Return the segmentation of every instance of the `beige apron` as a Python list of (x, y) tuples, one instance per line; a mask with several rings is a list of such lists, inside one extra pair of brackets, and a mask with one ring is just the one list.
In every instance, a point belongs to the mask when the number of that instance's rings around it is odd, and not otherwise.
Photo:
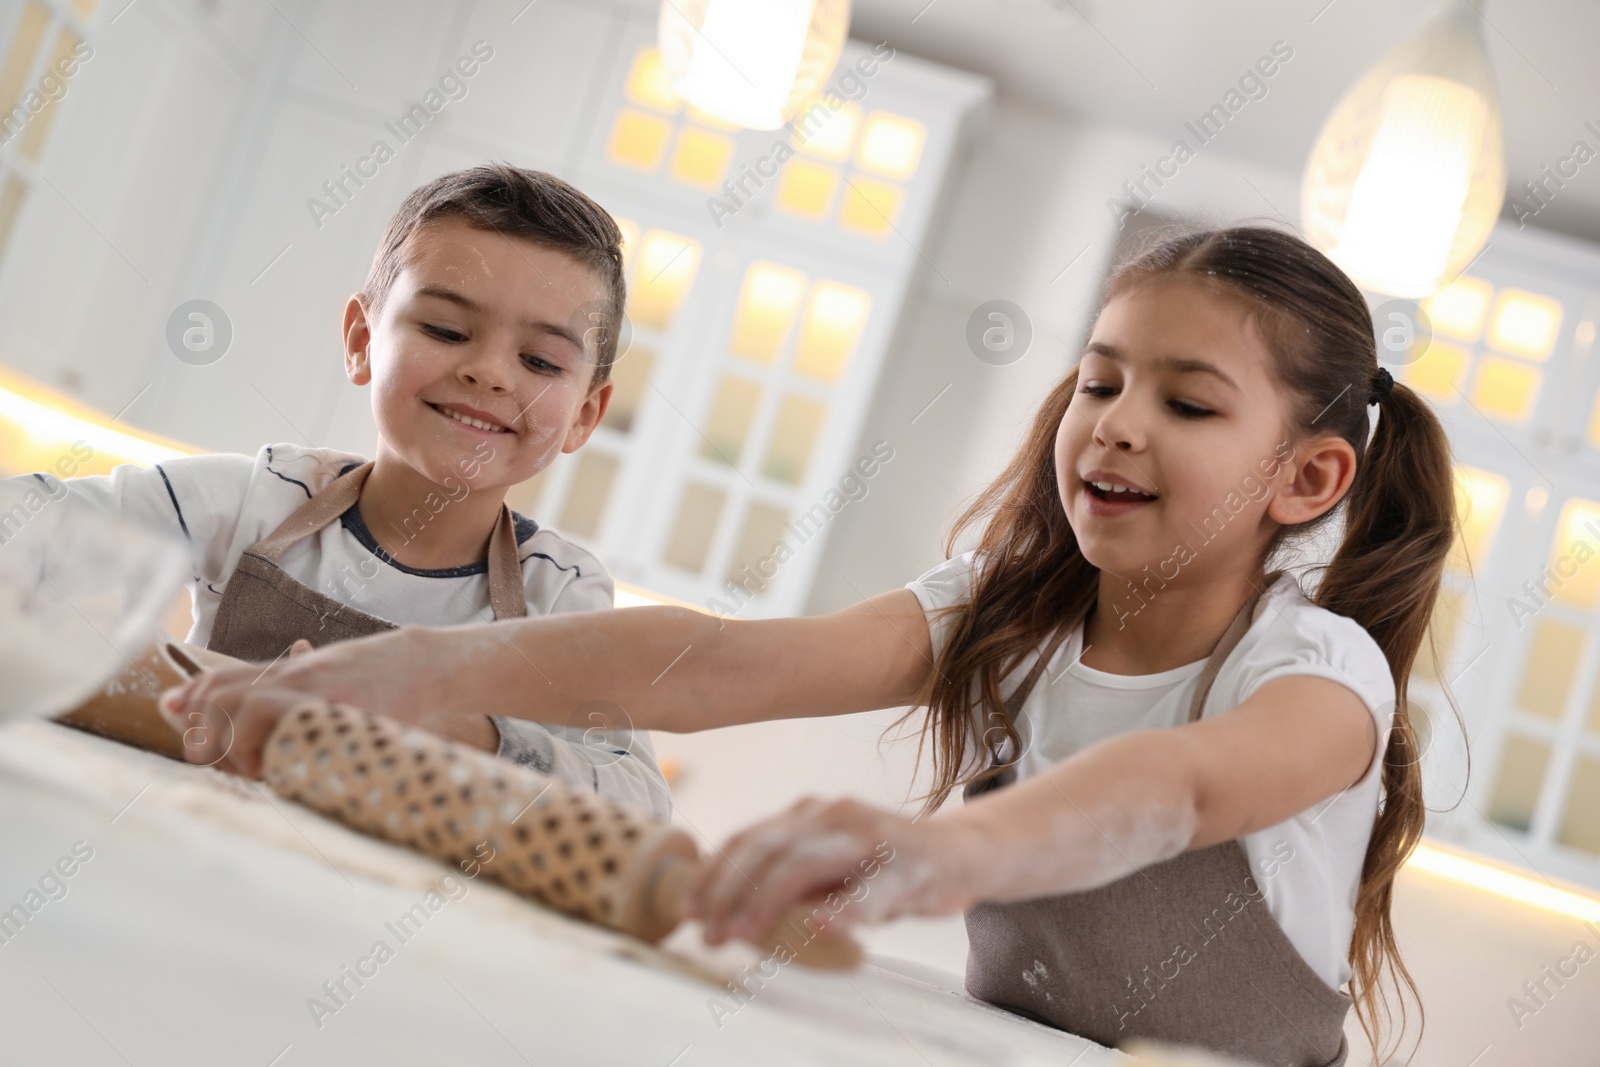
[[(975, 997), (1113, 1047), (1133, 1036), (1194, 1045), (1273, 1067), (1340, 1067), (1349, 1053), (1342, 1028), (1352, 1001), (1348, 994), (1330, 987), (1303, 959), (1271, 913), (1238, 839), (1183, 853), (1093, 890), (1003, 904), (979, 904), (965, 915), (970, 944), (965, 987)], [(1259, 589), (1232, 620), (1198, 679), (1187, 721), (1197, 721), (1219, 668), (1248, 629), (1261, 593)], [(1060, 630), (1006, 704), (1012, 719), (1071, 627)], [(996, 779), (967, 786), (966, 798), (1015, 781), (1014, 764)], [(1267, 576), (1263, 590), (1283, 572), (1276, 571)]]
[[(279, 568), (278, 561), (289, 546), (331, 524), (355, 503), (373, 465), (371, 461), (336, 478), (287, 518), (274, 532), (244, 551), (226, 586), (206, 648), (250, 662), (269, 662), (281, 657), (295, 640), (304, 638), (317, 648), (337, 641), (367, 636), (395, 629), (395, 624), (342, 603), (302, 584)], [(510, 509), (503, 503), (489, 546), (487, 572), (495, 619), (526, 616), (527, 612)]]

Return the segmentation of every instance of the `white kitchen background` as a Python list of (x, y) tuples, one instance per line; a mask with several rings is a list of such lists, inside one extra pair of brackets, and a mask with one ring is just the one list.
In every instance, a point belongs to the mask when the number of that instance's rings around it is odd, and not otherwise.
[[(1001, 468), (1044, 390), (1072, 363), (1106, 267), (1135, 233), (1158, 221), (1298, 220), (1299, 165), (1315, 127), (1274, 159), (1244, 113), (1237, 138), (1201, 152), (1122, 230), (1106, 202), (1172, 143), (1112, 102), (1072, 110), (996, 89), (994, 79), (914, 55), (918, 5), (865, 4), (840, 65), (864, 72), (850, 102), (743, 203), (731, 203), (722, 184), (755, 170), (787, 132), (738, 131), (683, 105), (661, 78), (652, 4), (502, 0), (363, 4), (281, 0), (5, 0), (0, 3), (0, 112), (9, 111), (60, 56), (81, 57), (58, 94), (0, 147), (0, 474), (49, 466), (51, 411), (78, 416), (107, 436), (101, 452), (147, 461), (171, 450), (246, 450), (280, 439), (372, 452), (369, 400), (342, 377), (338, 317), (364, 276), (384, 222), (405, 192), (437, 174), (489, 158), (553, 171), (611, 209), (628, 237), (631, 336), (611, 410), (590, 444), (513, 494), (513, 507), (595, 548), (632, 598), (653, 594), (750, 616), (826, 612), (908, 581), (939, 560), (950, 519)], [(1506, 1003), (1583, 932), (1571, 910), (1536, 906), (1539, 886), (1600, 889), (1600, 564), (1573, 565), (1600, 551), (1600, 245), (1518, 223), (1510, 205), (1482, 255), (1447, 289), (1422, 302), (1432, 337), (1390, 344), (1390, 368), (1436, 402), (1453, 438), (1467, 524), (1435, 622), (1440, 658), (1419, 661), (1411, 696), (1426, 723), (1430, 850), (1399, 883), (1396, 927), (1427, 1002), (1429, 1027), (1419, 1064), (1594, 1062), (1592, 1007), (1600, 976), (1515, 1026)], [(899, 711), (655, 738), (673, 778), (679, 820), (709, 842), (810, 792), (902, 803), (912, 788), (915, 740), (885, 741)], [(1286, 35), (1302, 47), (1260, 111), (1299, 91), (1323, 114), (1383, 44), (1351, 56), (1365, 19), (1394, 18), (1408, 29), (1424, 8), (1344, 1), (1357, 15), (1313, 4), (1273, 26), (1235, 25), (1216, 41), (1231, 72)], [(898, 923), (873, 934), (874, 949), (959, 973), (965, 948), (959, 921)], [(199, 367), (173, 357), (168, 318), (191, 300), (214, 301), (232, 330), (227, 354)], [(995, 298), (1015, 302), (1032, 341), (1011, 361), (978, 358), (967, 337), (975, 310)], [(410, 127), (402, 118), (462, 56), (479, 59), (463, 93)], [(1600, 224), (1574, 193), (1543, 220), (1594, 239)], [(1072, 17), (1065, 6), (1015, 0), (989, 21)], [(858, 458), (892, 454), (856, 493), (839, 492)], [(1522, 905), (1484, 891), (1498, 869), (1520, 874)], [(794, 556), (763, 579), (755, 565), (782, 539)], [(1600, 111), (1565, 99), (1573, 137)], [(1400, 303), (1372, 293), (1381, 331)], [(1573, 27), (1600, 41), (1600, 17), (1588, 10)], [(1344, 53), (1311, 35), (1340, 22)], [(1472, 741), (1469, 766), (1446, 686)], [(393, 158), (363, 163), (381, 138)], [(1462, 855), (1491, 862), (1462, 874)], [(1085, 23), (1111, 16), (1091, 3)]]

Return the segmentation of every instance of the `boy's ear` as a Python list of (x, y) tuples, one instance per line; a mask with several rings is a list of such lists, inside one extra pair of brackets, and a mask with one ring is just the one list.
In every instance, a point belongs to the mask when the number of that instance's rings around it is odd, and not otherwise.
[(1291, 526), (1310, 521), (1336, 505), (1348, 491), (1356, 472), (1355, 452), (1350, 443), (1338, 435), (1328, 434), (1311, 440), (1296, 448), (1293, 459), (1289, 464), (1290, 476), (1269, 502), (1267, 513), (1277, 523)]
[(577, 411), (562, 447), (563, 453), (571, 453), (584, 445), (603, 417), (614, 389), (614, 379), (608, 378), (601, 386), (590, 391), (584, 402)]
[(371, 339), (371, 333), (367, 311), (360, 293), (351, 296), (347, 304), (343, 321), (344, 359), (347, 377), (354, 385), (363, 386), (372, 380), (368, 351)]

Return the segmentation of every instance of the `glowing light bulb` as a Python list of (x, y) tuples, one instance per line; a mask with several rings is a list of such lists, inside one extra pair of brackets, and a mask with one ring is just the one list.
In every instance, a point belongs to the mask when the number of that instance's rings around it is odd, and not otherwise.
[(837, 63), (849, 24), (850, 0), (767, 0), (759, 4), (744, 0), (663, 0), (658, 23), (658, 40), (662, 63), (675, 93), (711, 117), (753, 129), (779, 129), (820, 88)]
[(1308, 159), (1302, 185), (1302, 217), (1308, 239), (1366, 289), (1398, 296), (1425, 297), (1451, 281), (1480, 251), (1499, 215), (1506, 187), (1501, 114), (1477, 9), (1463, 0), (1458, 0), (1387, 56), (1352, 87), (1325, 122)]

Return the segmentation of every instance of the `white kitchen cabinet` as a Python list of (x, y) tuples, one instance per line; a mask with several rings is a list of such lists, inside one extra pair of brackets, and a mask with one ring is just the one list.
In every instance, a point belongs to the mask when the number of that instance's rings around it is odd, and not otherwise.
[[(65, 100), (58, 135), (36, 162), (0, 159), (30, 183), (9, 242), (0, 236), (0, 343), (6, 363), (142, 428), (204, 448), (250, 452), (279, 439), (373, 452), (369, 395), (343, 380), (339, 322), (345, 300), (362, 284), (385, 221), (406, 192), (438, 174), (490, 158), (554, 171), (590, 194), (616, 216), (628, 235), (631, 345), (617, 365), (618, 404), (587, 446), (512, 493), (513, 506), (593, 547), (620, 579), (704, 606), (751, 616), (800, 613), (833, 520), (893, 447), (856, 454), (858, 435), (913, 276), (935, 269), (923, 252), (948, 173), (992, 92), (987, 80), (853, 40), (818, 101), (792, 130), (741, 131), (703, 117), (674, 98), (658, 72), (653, 20), (633, 12), (575, 2), (407, 3), (379, 22), (356, 4), (284, 2), (250, 18), (239, 4), (149, 0), (119, 13), (62, 0), (45, 13), (91, 38), (98, 53)], [(228, 317), (234, 338), (224, 357), (196, 367), (168, 351), (167, 317), (191, 299), (214, 300)], [(407, 127), (402, 120), (432, 93), (435, 111)], [(481, 58), (471, 77), (446, 77), (467, 54)], [(362, 165), (382, 140), (393, 157)], [(71, 3), (92, 10), (79, 26)]]
[[(1427, 722), (1424, 776), (1431, 834), (1553, 878), (1600, 887), (1600, 367), (1596, 364), (1595, 333), (1600, 314), (1600, 248), (1502, 222), (1482, 254), (1449, 289), (1423, 302), (1434, 334), (1425, 351), (1407, 350), (1393, 372), (1433, 402), (1451, 438), (1458, 475), (1458, 498), (1465, 508), (1464, 535), (1446, 578), (1432, 629), (1442, 657), (1436, 666), (1424, 648), (1412, 677), (1410, 697)], [(1470, 779), (1461, 734), (1438, 680), (1443, 677), (1460, 708), (1470, 736)]]
[(894, 447), (856, 454), (858, 434), (913, 275), (933, 268), (922, 251), (948, 170), (989, 97), (988, 81), (852, 40), (829, 83), (842, 103), (795, 129), (740, 132), (700, 116), (672, 96), (660, 77), (650, 26), (630, 26), (620, 38), (593, 112), (574, 180), (618, 215), (630, 237), (630, 345), (616, 367), (621, 406), (580, 453), (562, 458), (521, 497), (556, 526), (588, 540), (619, 578), (715, 611), (754, 617), (801, 613), (831, 524)]

